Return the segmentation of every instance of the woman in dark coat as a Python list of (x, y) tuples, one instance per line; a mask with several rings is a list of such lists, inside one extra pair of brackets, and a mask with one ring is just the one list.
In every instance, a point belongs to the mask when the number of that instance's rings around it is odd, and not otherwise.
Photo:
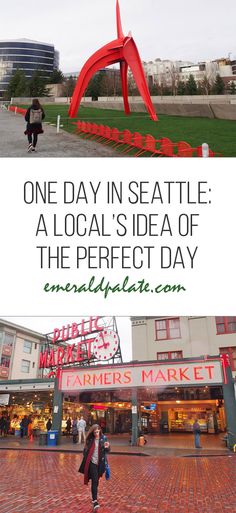
[(25, 116), (25, 121), (27, 122), (26, 131), (24, 132), (28, 137), (29, 146), (27, 152), (35, 151), (36, 145), (37, 145), (38, 135), (39, 134), (43, 133), (42, 125), (42, 121), (45, 117), (44, 111), (38, 100), (39, 99), (33, 99), (32, 104), (28, 109)]
[(106, 452), (109, 452), (110, 448), (110, 444), (102, 434), (100, 426), (97, 423), (91, 426), (86, 439), (83, 459), (79, 469), (80, 473), (84, 474), (84, 484), (88, 485), (88, 483), (91, 478), (91, 489), (93, 508), (95, 512), (99, 507), (97, 496), (99, 480), (105, 472), (106, 456)]
[(72, 432), (73, 442), (75, 445), (78, 441), (78, 430), (77, 419), (76, 416), (73, 420), (72, 425)]

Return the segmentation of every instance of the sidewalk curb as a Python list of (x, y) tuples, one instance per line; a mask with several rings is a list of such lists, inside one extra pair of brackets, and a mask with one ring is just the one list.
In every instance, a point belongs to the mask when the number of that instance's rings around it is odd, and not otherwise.
[[(0, 450), (8, 450), (19, 451), (17, 450), (24, 451), (35, 451), (40, 452), (38, 451), (45, 452), (60, 452), (74, 454), (78, 455), (79, 454), (83, 454), (83, 450), (77, 451), (76, 451), (72, 449), (62, 449), (58, 448), (54, 449), (45, 448), (41, 448), (33, 447), (35, 448), (17, 447), (11, 447), (7, 446), (9, 447), (0, 447)], [(113, 455), (117, 455), (140, 456), (149, 457), (152, 455), (145, 453), (132, 452), (120, 451), (113, 451), (109, 454)]]
[[(163, 454), (152, 454), (145, 452), (146, 453), (127, 451), (120, 451), (114, 450), (109, 454), (113, 455), (146, 457), (161, 458), (167, 458), (165, 457), (174, 458), (200, 458), (223, 457), (235, 457), (236, 459), (236, 454), (231, 453), (230, 451), (222, 453), (223, 454), (216, 453), (186, 454), (167, 454), (169, 453)], [(39, 447), (2, 447), (1, 445), (0, 450), (23, 451), (31, 451), (53, 453), (55, 452), (60, 453), (65, 453), (79, 455), (84, 452), (81, 450), (76, 451), (72, 449), (66, 449), (57, 447), (52, 449), (47, 448)]]

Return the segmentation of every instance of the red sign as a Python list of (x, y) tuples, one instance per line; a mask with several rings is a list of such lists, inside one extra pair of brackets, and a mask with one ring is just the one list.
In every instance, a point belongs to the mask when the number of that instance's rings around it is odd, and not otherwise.
[[(91, 317), (87, 320), (83, 320), (80, 324), (75, 323), (69, 324), (60, 328), (55, 328), (53, 332), (52, 343), (55, 344), (59, 344), (56, 349), (50, 347), (43, 352), (40, 353), (39, 368), (47, 368), (58, 367), (79, 362), (90, 360), (92, 356), (96, 357), (99, 360), (108, 360), (113, 357), (117, 350), (119, 345), (118, 334), (99, 325), (99, 321), (100, 317)], [(81, 338), (80, 342), (74, 343), (66, 344), (69, 340), (73, 340)], [(92, 344), (96, 341), (94, 352)], [(90, 337), (89, 335), (94, 335)]]
[(107, 410), (107, 407), (103, 405), (92, 405), (92, 409), (94, 410), (103, 411)]
[(3, 343), (2, 350), (2, 356), (10, 356), (12, 353), (12, 346), (10, 345), (4, 345)]
[(0, 377), (3, 378), (7, 378), (9, 375), (9, 368), (1, 366), (0, 367)]
[(90, 390), (120, 388), (134, 387), (145, 386), (143, 387), (173, 386), (182, 385), (211, 384), (222, 383), (222, 378), (221, 365), (219, 360), (200, 360), (197, 362), (190, 362), (161, 364), (159, 363), (152, 364), (142, 363), (135, 365), (129, 364), (125, 366), (116, 365), (112, 367), (108, 366), (104, 367), (76, 369), (67, 369), (60, 371), (59, 388), (66, 392), (77, 390)]
[(75, 323), (69, 324), (60, 328), (55, 328), (53, 334), (52, 343), (60, 342), (65, 342), (72, 339), (77, 339), (75, 338), (86, 336), (94, 332), (102, 331), (103, 327), (99, 326), (98, 323), (100, 317), (90, 317), (87, 321), (83, 319), (80, 324)]

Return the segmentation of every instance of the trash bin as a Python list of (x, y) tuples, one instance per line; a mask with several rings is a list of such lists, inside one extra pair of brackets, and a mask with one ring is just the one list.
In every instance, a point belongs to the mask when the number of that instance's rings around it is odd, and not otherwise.
[(58, 430), (52, 430), (47, 433), (47, 445), (50, 446), (56, 446), (58, 442)]
[(42, 431), (39, 435), (39, 444), (40, 446), (47, 445), (47, 433), (43, 432)]

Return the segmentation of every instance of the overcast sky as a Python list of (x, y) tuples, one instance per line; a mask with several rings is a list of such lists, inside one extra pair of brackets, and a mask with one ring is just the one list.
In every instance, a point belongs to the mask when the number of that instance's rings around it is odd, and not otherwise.
[[(187, 0), (169, 0), (165, 2), (158, 0), (120, 0), (121, 11), (124, 32), (126, 35), (130, 29), (139, 49), (142, 59), (147, 61), (162, 58), (188, 60), (196, 62), (204, 60), (209, 60), (221, 57), (236, 56), (236, 0), (198, 0), (194, 2)], [(53, 43), (60, 53), (60, 68), (65, 72), (75, 71), (80, 69), (87, 58), (98, 48), (116, 37), (115, 10), (115, 0), (42, 0), (37, 4), (24, 0), (12, 0), (8, 2), (4, 0), (0, 0), (1, 7), (0, 12), (1, 24), (0, 39), (28, 38), (40, 41)]]
[[(81, 318), (79, 317), (54, 317), (49, 316), (45, 317), (39, 316), (35, 317), (31, 316), (27, 317), (12, 316), (10, 317), (0, 317), (18, 325), (38, 332), (44, 334), (52, 333), (55, 327), (61, 329), (63, 325), (71, 324), (74, 322), (80, 322)], [(116, 319), (118, 331), (120, 338), (121, 349), (122, 353), (123, 361), (130, 361), (132, 358), (131, 335), (131, 322), (129, 317), (117, 317)], [(88, 315), (83, 318), (88, 320)]]

